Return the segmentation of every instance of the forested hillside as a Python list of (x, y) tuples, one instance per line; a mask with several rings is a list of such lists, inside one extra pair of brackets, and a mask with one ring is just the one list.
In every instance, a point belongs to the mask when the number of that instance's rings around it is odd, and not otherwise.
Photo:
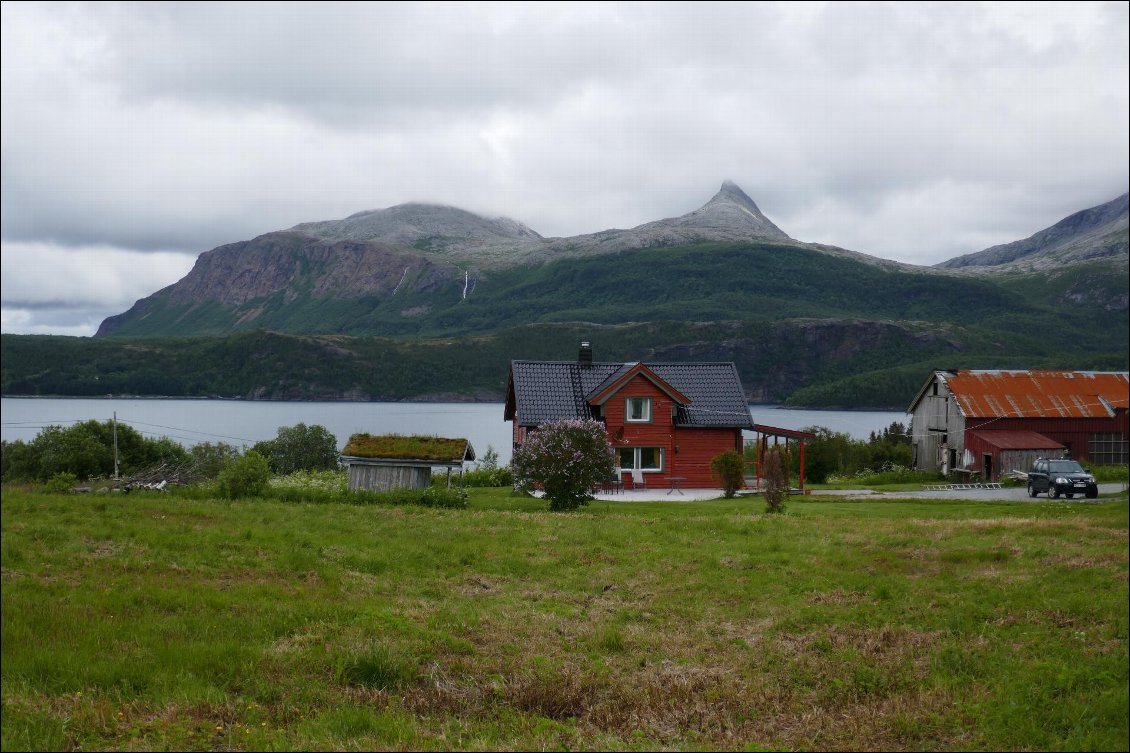
[(1031, 352), (1001, 353), (1001, 339), (977, 327), (839, 319), (693, 323), (672, 321), (622, 325), (544, 324), (505, 329), (489, 335), (408, 341), (374, 337), (302, 336), (259, 331), (214, 338), (108, 339), (5, 335), (0, 338), (0, 390), (6, 395), (141, 395), (300, 400), (502, 400), (510, 359), (570, 360), (582, 339), (593, 341), (598, 361), (735, 361), (750, 401), (801, 406), (904, 408), (930, 369), (944, 367), (996, 367), (1126, 369), (1125, 335), (1102, 350), (1103, 336), (1082, 337), (1071, 347), (1037, 348), (1055, 319), (1046, 314), (1029, 323), (1034, 331), (1007, 340)]

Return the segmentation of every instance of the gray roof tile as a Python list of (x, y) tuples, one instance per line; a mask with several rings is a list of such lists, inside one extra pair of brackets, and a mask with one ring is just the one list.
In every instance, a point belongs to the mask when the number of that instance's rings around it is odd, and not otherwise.
[[(515, 406), (521, 425), (532, 426), (555, 420), (593, 417), (585, 398), (598, 392), (636, 364), (594, 363), (590, 367), (574, 362), (512, 361), (511, 369)], [(729, 428), (752, 428), (752, 422), (739, 376), (733, 363), (645, 363), (655, 374), (689, 399), (691, 404), (678, 408), (675, 425), (686, 426)]]

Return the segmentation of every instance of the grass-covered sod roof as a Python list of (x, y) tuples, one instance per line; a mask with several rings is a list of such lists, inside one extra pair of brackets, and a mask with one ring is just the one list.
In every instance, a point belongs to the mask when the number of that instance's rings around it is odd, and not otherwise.
[(455, 462), (474, 459), (474, 454), (467, 439), (416, 435), (371, 435), (367, 433), (359, 433), (351, 436), (342, 453), (345, 456), (362, 458), (420, 460), (439, 462)]

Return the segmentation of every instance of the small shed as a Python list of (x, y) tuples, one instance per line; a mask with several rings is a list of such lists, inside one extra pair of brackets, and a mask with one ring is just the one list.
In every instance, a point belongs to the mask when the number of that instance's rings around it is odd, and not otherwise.
[(1017, 472), (1027, 472), (1038, 457), (1062, 457), (1066, 446), (1037, 432), (1014, 430), (974, 430), (967, 433), (963, 467), (972, 468), (980, 467), (982, 477), (987, 481)]
[(464, 462), (476, 460), (474, 450), (468, 439), (427, 436), (378, 435), (359, 433), (351, 436), (342, 453), (341, 460), (348, 468), (348, 489), (384, 492), (397, 488), (426, 488), (431, 485), (432, 469), (436, 467), (448, 468), (449, 486), (452, 469), (459, 469), (461, 475)]

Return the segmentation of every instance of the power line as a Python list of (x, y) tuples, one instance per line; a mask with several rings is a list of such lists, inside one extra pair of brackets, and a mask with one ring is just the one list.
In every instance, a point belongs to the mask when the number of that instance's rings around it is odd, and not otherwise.
[(149, 423), (119, 418), (118, 420), (132, 425), (147, 426), (185, 432), (207, 436), (234, 440), (244, 442), (254, 442), (258, 440), (212, 433), (195, 430), (182, 427), (176, 427)]

